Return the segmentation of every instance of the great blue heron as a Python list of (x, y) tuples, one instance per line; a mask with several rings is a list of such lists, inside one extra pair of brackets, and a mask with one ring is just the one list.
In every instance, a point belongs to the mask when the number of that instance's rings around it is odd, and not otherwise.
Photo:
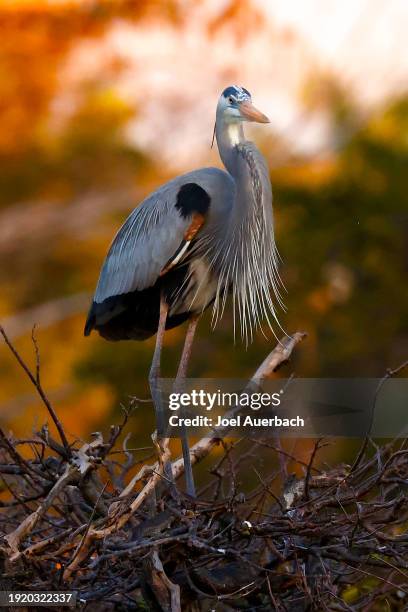
[[(213, 303), (213, 323), (223, 314), (228, 292), (232, 292), (235, 330), (238, 311), (243, 337), (248, 338), (264, 318), (272, 326), (271, 318), (277, 320), (276, 311), (271, 292), (280, 303), (279, 288), (278, 259), (274, 236), (271, 186), (267, 164), (255, 145), (244, 138), (243, 121), (267, 123), (269, 119), (252, 105), (250, 93), (244, 87), (230, 86), (223, 91), (217, 105), (215, 131), (218, 149), (226, 171), (213, 167), (199, 169), (177, 177), (162, 186), (144, 200), (129, 216), (115, 237), (103, 265), (93, 301), (85, 326), (85, 336), (95, 329), (107, 340), (144, 339), (158, 333), (149, 378), (155, 409), (160, 399), (157, 394), (157, 381), (160, 375), (160, 358), (164, 332), (189, 320), (186, 337), (176, 379), (180, 381), (185, 377), (198, 317), (209, 305)], [(187, 489), (193, 495), (194, 489), (188, 443), (185, 435), (182, 440)]]

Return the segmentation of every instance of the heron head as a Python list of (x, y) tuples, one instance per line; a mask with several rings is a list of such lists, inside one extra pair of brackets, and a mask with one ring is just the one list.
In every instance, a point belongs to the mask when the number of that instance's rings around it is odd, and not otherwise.
[(223, 120), (227, 122), (232, 123), (247, 121), (262, 123), (268, 123), (270, 119), (252, 105), (251, 95), (247, 89), (237, 86), (228, 86), (222, 93), (219, 100), (217, 108), (217, 116), (222, 116)]

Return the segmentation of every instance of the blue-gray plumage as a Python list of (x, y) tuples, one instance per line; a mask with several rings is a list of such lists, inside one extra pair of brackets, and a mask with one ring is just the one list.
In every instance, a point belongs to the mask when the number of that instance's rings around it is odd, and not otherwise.
[(104, 263), (85, 328), (86, 336), (95, 328), (104, 337), (111, 340), (130, 339), (143, 339), (155, 334), (159, 323), (160, 295), (164, 296), (168, 308), (166, 328), (174, 327), (213, 304), (213, 322), (217, 321), (224, 309), (227, 293), (232, 292), (235, 323), (238, 314), (243, 336), (248, 339), (264, 318), (272, 326), (272, 319), (277, 319), (271, 292), (280, 301), (278, 289), (277, 254), (274, 237), (272, 209), (272, 193), (267, 164), (255, 145), (244, 138), (243, 121), (268, 122), (267, 118), (252, 106), (249, 91), (232, 85), (224, 90), (218, 102), (216, 117), (216, 137), (221, 158), (227, 171), (216, 168), (205, 168), (182, 175), (165, 184), (144, 200), (130, 215), (114, 239)]
[[(255, 145), (244, 138), (243, 121), (269, 122), (266, 116), (252, 106), (250, 93), (242, 87), (230, 86), (224, 90), (217, 105), (215, 134), (220, 155), (226, 169), (205, 168), (182, 175), (165, 184), (144, 200), (130, 215), (114, 239), (102, 268), (94, 298), (85, 327), (85, 336), (95, 329), (108, 340), (145, 339), (157, 333), (155, 350), (149, 378), (159, 429), (163, 429), (161, 398), (158, 383), (162, 342), (165, 330), (189, 320), (184, 347), (177, 374), (175, 389), (179, 390), (186, 371), (198, 316), (213, 303), (213, 323), (217, 321), (224, 311), (227, 295), (232, 292), (235, 328), (236, 314), (240, 320), (242, 335), (247, 339), (252, 336), (253, 331), (265, 318), (272, 329), (272, 319), (277, 320), (273, 296), (280, 302), (277, 263), (272, 211), (272, 193), (267, 164)], [(187, 436), (182, 436), (187, 491), (194, 496), (194, 484)]]

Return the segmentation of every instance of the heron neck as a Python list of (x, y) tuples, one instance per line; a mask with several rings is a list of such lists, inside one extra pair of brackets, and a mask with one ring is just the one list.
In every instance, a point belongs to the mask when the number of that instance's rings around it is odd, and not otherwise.
[(253, 328), (270, 312), (277, 321), (275, 309), (270, 293), (272, 288), (279, 301), (277, 262), (277, 254), (274, 237), (272, 203), (272, 192), (268, 164), (254, 144), (245, 139), (241, 123), (233, 127), (219, 122), (217, 117), (216, 135), (220, 156), (235, 184), (234, 201), (225, 223), (220, 223), (220, 232), (213, 261), (219, 275), (219, 286), (226, 288), (222, 296), (218, 291), (214, 305), (215, 321), (223, 310), (228, 289), (232, 287), (234, 311), (240, 319), (243, 337), (252, 337)]
[(220, 156), (223, 163), (227, 170), (235, 179), (239, 178), (237, 170), (237, 161), (236, 146), (246, 141), (245, 138), (242, 123), (229, 123), (217, 118), (216, 127), (216, 138)]
[[(262, 156), (256, 148), (254, 144), (249, 142), (245, 137), (242, 123), (226, 123), (217, 121), (216, 134), (220, 156), (227, 170), (234, 180), (235, 186), (235, 209), (240, 212), (236, 218), (238, 223), (245, 224), (252, 214), (255, 209), (255, 204), (253, 187), (254, 175), (258, 177), (264, 173), (263, 170), (264, 165)], [(249, 156), (244, 152), (250, 149), (251, 153)], [(269, 178), (267, 180), (270, 186)], [(266, 181), (264, 187), (267, 187)]]

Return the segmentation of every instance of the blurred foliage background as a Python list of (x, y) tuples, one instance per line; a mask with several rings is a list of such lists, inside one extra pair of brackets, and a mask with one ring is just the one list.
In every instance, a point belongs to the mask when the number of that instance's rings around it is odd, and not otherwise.
[[(405, 2), (394, 2), (395, 14), (390, 14), (386, 2), (341, 2), (352, 16), (342, 40), (326, 56), (323, 44), (343, 21), (320, 2), (309, 2), (303, 25), (325, 13), (328, 25), (314, 37), (312, 29), (299, 30), (297, 19), (280, 14), (275, 1), (267, 9), (254, 0), (219, 2), (137, 1), (3, 2), (0, 8), (0, 283), (0, 320), (23, 355), (32, 363), (31, 329), (35, 322), (41, 350), (43, 381), (69, 433), (79, 437), (106, 426), (130, 396), (148, 396), (146, 378), (154, 342), (109, 344), (95, 334), (85, 340), (82, 333), (86, 312), (109, 242), (129, 212), (148, 192), (173, 175), (200, 165), (220, 165), (216, 151), (209, 148), (218, 93), (235, 81), (251, 90), (255, 104), (273, 118), (271, 126), (251, 133), (270, 162), (278, 245), (283, 261), (281, 272), (287, 291), (281, 322), (286, 331), (306, 330), (310, 336), (295, 354), (292, 369), (300, 376), (378, 376), (404, 359), (408, 336), (408, 294), (406, 287), (408, 240), (407, 172), (408, 164), (408, 100), (404, 53), (382, 52), (382, 29), (375, 39), (373, 25), (394, 23), (397, 31)], [(197, 377), (245, 377), (253, 371), (275, 341), (259, 334), (247, 350), (233, 335), (229, 312), (212, 332), (208, 313), (201, 323), (190, 372)], [(45, 413), (3, 344), (0, 348), (0, 419), (19, 436), (44, 420)], [(164, 356), (164, 374), (173, 375), (185, 330), (179, 328), (167, 334)], [(133, 431), (146, 436), (154, 423), (149, 405), (142, 405), (147, 418), (132, 420)], [(381, 50), (381, 64), (370, 50)]]

